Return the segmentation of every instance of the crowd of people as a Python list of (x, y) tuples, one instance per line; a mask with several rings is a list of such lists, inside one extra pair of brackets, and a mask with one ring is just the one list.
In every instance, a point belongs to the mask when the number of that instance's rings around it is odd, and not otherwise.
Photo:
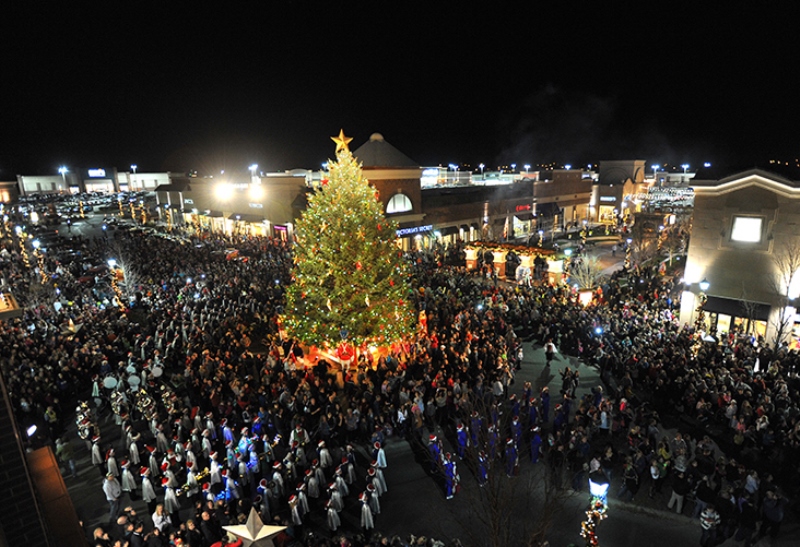
[[(254, 507), (264, 521), (288, 526), (278, 539), (283, 545), (409, 544), (399, 538), (378, 538), (373, 531), (384, 510), (379, 499), (387, 490), (384, 442), (396, 436), (426, 447), (431, 474), (441, 483), (444, 502), (458, 495), (462, 460), (481, 485), (494, 471), (515, 477), (524, 460), (562, 470), (578, 490), (590, 479), (616, 484), (620, 498), (635, 499), (644, 484), (650, 497), (664, 497), (664, 507), (700, 518), (705, 546), (734, 535), (746, 545), (760, 534), (777, 535), (798, 476), (797, 353), (743, 336), (728, 336), (719, 344), (700, 343), (693, 328), (675, 321), (674, 283), (653, 271), (621, 272), (604, 285), (591, 305), (583, 306), (568, 286), (542, 283), (522, 286), (493, 282), (423, 251), (412, 255), (415, 300), (424, 317), (416, 338), (397, 344), (383, 357), (360, 356), (354, 368), (342, 371), (333, 363), (306, 363), (300, 346), (280, 336), (278, 319), (292, 264), (290, 244), (269, 238), (184, 235), (169, 239), (137, 234), (118, 236), (114, 250), (136, 258), (135, 286), (122, 306), (100, 278), (93, 288), (76, 281), (89, 255), (110, 258), (108, 240), (83, 241), (84, 254), (74, 264), (46, 263), (59, 288), (58, 307), (30, 299), (24, 318), (0, 326), (3, 372), (19, 423), (42, 423), (40, 442), (52, 443), (65, 467), (74, 475), (72, 411), (79, 403), (89, 432), (84, 439), (109, 504), (109, 525), (92, 530), (90, 545), (226, 545), (222, 526), (244, 522)], [(560, 394), (515, 383), (515, 371), (523, 365), (525, 339), (547, 348), (547, 367), (564, 366), (557, 352), (598, 367), (606, 384), (578, 398), (579, 372), (563, 367)], [(15, 239), (7, 237), (1, 255), (5, 283), (24, 302), (39, 274), (23, 265)], [(687, 417), (689, 426), (722, 425), (716, 442), (696, 433), (665, 437), (662, 420), (671, 415)], [(147, 503), (146, 515), (137, 515), (125, 501), (142, 499)], [(455, 454), (449, 453), (436, 433), (442, 427)], [(115, 426), (90, 427), (109, 416)], [(728, 457), (715, 457), (718, 444), (727, 449)], [(770, 458), (772, 474), (763, 471), (765, 458)], [(779, 474), (785, 489), (779, 489), (773, 476)]]

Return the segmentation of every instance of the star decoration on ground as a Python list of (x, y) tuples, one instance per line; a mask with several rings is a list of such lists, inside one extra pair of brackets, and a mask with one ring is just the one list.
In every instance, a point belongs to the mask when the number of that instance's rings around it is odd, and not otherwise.
[(244, 525), (223, 526), (224, 529), (242, 540), (243, 547), (275, 547), (272, 538), (287, 528), (284, 526), (276, 526), (264, 525), (255, 508), (251, 508), (247, 521)]
[(351, 137), (345, 137), (344, 133), (342, 128), (339, 135), (335, 137), (330, 137), (336, 144), (336, 153), (343, 149), (349, 150), (348, 144), (354, 139)]

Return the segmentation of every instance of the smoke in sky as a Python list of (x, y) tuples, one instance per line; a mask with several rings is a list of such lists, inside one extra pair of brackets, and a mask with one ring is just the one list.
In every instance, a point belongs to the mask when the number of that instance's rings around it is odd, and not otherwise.
[(661, 162), (680, 161), (684, 153), (678, 152), (665, 135), (656, 127), (654, 122), (638, 118), (637, 114), (626, 111), (623, 101), (614, 96), (602, 96), (586, 91), (564, 91), (553, 85), (549, 84), (526, 98), (516, 111), (509, 113), (500, 123), (500, 133), (507, 136), (506, 145), (497, 158), (499, 164), (527, 162), (535, 164), (552, 162), (578, 164), (615, 159), (643, 159)]

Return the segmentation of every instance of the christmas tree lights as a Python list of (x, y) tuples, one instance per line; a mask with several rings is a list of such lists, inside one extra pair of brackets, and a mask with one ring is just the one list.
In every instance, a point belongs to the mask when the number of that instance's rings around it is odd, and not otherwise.
[(321, 348), (337, 346), (344, 341), (357, 347), (365, 344), (386, 346), (414, 332), (416, 316), (411, 298), (410, 270), (396, 244), (396, 223), (386, 218), (377, 192), (363, 175), (362, 169), (348, 148), (349, 139), (341, 131), (339, 136), (332, 139), (336, 142), (336, 161), (328, 161), (328, 178), (322, 181), (322, 187), (309, 197), (308, 207), (296, 223), (294, 257), (293, 282), (287, 290), (286, 312), (282, 319), (282, 325), (288, 333), (308, 345)]

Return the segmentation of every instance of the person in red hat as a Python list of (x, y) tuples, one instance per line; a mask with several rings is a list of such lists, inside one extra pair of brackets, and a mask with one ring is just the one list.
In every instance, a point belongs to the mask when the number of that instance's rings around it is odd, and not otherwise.
[(325, 505), (327, 516), (327, 523), (328, 527), (331, 532), (336, 532), (341, 525), (341, 521), (337, 511), (333, 506), (330, 500), (325, 503)]
[(378, 515), (381, 511), (379, 499), (376, 488), (372, 483), (368, 483), (366, 487), (367, 492), (368, 496), (368, 502), (373, 515)]
[(137, 486), (133, 475), (130, 470), (130, 462), (123, 460), (120, 462), (121, 472), (121, 484), (123, 492), (127, 492), (129, 495), (132, 501), (137, 499)]
[(157, 497), (152, 483), (150, 478), (151, 472), (148, 467), (142, 467), (140, 470), (140, 475), (142, 479), (142, 498), (147, 504), (148, 510), (148, 514), (152, 514), (155, 510), (157, 502)]
[(384, 450), (380, 442), (374, 442), (373, 459), (377, 460), (379, 469), (385, 469), (387, 466), (387, 462)]
[(437, 436), (432, 434), (429, 438), (429, 443), (428, 448), (430, 456), (431, 466), (431, 473), (436, 473), (438, 470), (441, 462), (442, 454), (441, 444), (438, 440)]
[(101, 476), (105, 477), (107, 470), (105, 463), (105, 459), (102, 453), (100, 445), (100, 436), (95, 434), (92, 438), (91, 459), (92, 463), (98, 470)]
[(319, 465), (324, 471), (333, 466), (333, 460), (324, 440), (318, 442), (318, 453)]
[(365, 492), (359, 496), (359, 500), (362, 504), (361, 511), (361, 518), (360, 523), (362, 528), (366, 531), (374, 528), (373, 514), (368, 502), (368, 494)]

